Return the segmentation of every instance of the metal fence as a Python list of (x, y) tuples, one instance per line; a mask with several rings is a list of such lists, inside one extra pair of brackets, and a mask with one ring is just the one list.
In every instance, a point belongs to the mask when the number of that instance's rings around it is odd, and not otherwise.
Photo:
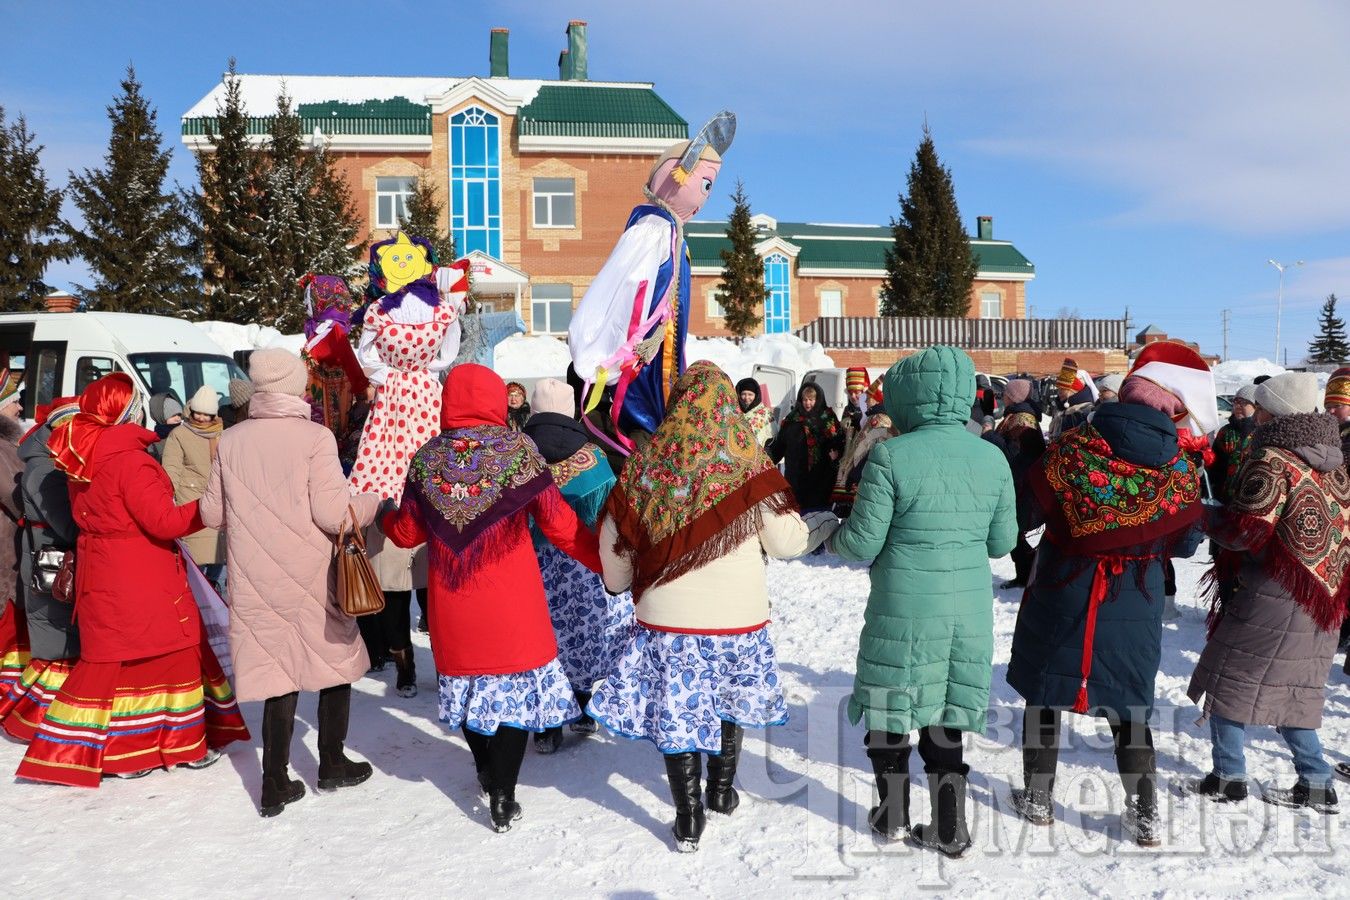
[(968, 350), (1037, 350), (1088, 349), (1125, 350), (1129, 343), (1126, 319), (984, 319), (933, 317), (839, 317), (818, 319), (794, 332), (799, 338), (834, 349), (895, 349), (922, 348), (937, 344), (945, 344)]

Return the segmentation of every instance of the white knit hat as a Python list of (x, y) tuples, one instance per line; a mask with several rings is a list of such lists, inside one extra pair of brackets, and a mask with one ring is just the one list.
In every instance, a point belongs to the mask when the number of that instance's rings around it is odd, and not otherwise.
[(1096, 383), (1099, 390), (1103, 392), (1108, 391), (1118, 394), (1124, 379), (1124, 375), (1113, 373), (1102, 376)]
[(558, 379), (546, 378), (536, 383), (531, 401), (532, 413), (555, 413), (571, 418), (576, 417), (576, 402), (575, 395), (571, 387)]
[(1255, 402), (1256, 391), (1258, 386), (1254, 384), (1246, 384), (1239, 388), (1236, 393), (1234, 399), (1254, 404)]
[(1322, 394), (1316, 374), (1303, 372), (1287, 372), (1271, 378), (1254, 388), (1254, 403), (1275, 417), (1304, 413), (1313, 413), (1319, 411)]
[(292, 396), (303, 396), (308, 384), (308, 370), (304, 362), (295, 354), (280, 348), (255, 350), (249, 357), (249, 376), (257, 393), (274, 393)]
[(213, 416), (219, 415), (219, 396), (215, 390), (207, 385), (202, 385), (188, 402), (188, 409), (192, 412)]

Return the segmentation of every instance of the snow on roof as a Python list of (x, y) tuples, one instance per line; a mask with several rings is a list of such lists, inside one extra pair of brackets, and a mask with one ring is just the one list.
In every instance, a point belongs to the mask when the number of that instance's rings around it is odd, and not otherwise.
[[(358, 103), (369, 100), (388, 100), (401, 96), (414, 103), (425, 104), (432, 98), (441, 96), (471, 78), (450, 76), (428, 77), (398, 76), (288, 75), (238, 74), (242, 103), (250, 116), (271, 115), (284, 85), (294, 108), (300, 104), (332, 102)], [(483, 79), (521, 105), (531, 102), (544, 84), (584, 87), (618, 87), (650, 90), (654, 86), (647, 82), (559, 82), (536, 79), (493, 78)], [(225, 83), (223, 75), (221, 82), (183, 114), (184, 119), (215, 116), (225, 100)]]

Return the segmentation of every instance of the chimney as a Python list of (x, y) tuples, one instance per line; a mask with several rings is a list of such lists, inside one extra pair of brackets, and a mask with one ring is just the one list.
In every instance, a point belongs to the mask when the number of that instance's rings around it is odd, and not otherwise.
[(988, 216), (979, 216), (977, 219), (977, 239), (983, 241), (989, 241), (993, 240), (993, 226), (992, 217)]
[(563, 81), (568, 81), (572, 79), (571, 61), (569, 51), (565, 49), (560, 52), (558, 61), (559, 71), (559, 79)]
[(54, 291), (43, 298), (44, 306), (48, 312), (59, 313), (66, 313), (78, 311), (79, 299), (64, 291)]
[(498, 78), (509, 78), (509, 59), (508, 50), (509, 30), (505, 28), (492, 28), (490, 35), (490, 77)]
[(568, 23), (566, 31), (568, 38), (568, 50), (570, 58), (567, 80), (588, 81), (587, 26), (585, 21), (573, 20)]

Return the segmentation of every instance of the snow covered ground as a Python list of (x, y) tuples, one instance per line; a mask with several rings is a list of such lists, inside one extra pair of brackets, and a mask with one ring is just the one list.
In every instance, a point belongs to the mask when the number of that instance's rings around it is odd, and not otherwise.
[[(866, 569), (826, 556), (801, 561), (769, 564), (775, 638), (792, 708), (788, 726), (748, 734), (738, 779), (743, 802), (732, 818), (710, 815), (700, 852), (683, 856), (670, 851), (671, 805), (659, 756), (651, 746), (605, 735), (569, 740), (553, 758), (527, 753), (518, 794), (526, 815), (508, 835), (492, 833), (463, 739), (438, 725), (431, 658), (425, 637), (416, 637), (421, 696), (407, 701), (393, 694), (392, 673), (357, 684), (349, 748), (373, 762), (377, 773), (365, 786), (317, 795), (313, 696), (303, 697), (293, 767), (312, 793), (274, 820), (256, 816), (260, 746), (234, 746), (227, 759), (202, 772), (177, 771), (80, 790), (9, 781), (0, 783), (0, 804), (9, 825), (5, 892), (10, 896), (355, 897), (408, 895), (689, 897), (893, 896), (919, 889), (960, 896), (1330, 896), (1350, 892), (1350, 816), (1310, 817), (1250, 800), (1245, 806), (1220, 807), (1162, 792), (1171, 833), (1162, 849), (1147, 852), (1119, 840), (1121, 793), (1107, 735), (1090, 720), (1068, 715), (1072, 746), (1062, 757), (1056, 825), (1046, 830), (1027, 826), (1009, 813), (1009, 784), (1020, 784), (1020, 755), (1016, 746), (1022, 704), (1004, 681), (1019, 595), (997, 591), (995, 668), (988, 732), (967, 744), (974, 771), (970, 805), (976, 847), (955, 863), (902, 845), (876, 847), (864, 824), (872, 781), (858, 730), (843, 719), (868, 585)], [(1203, 614), (1193, 596), (1203, 565), (1178, 563), (1184, 618), (1165, 630), (1156, 736), (1163, 777), (1195, 777), (1208, 770), (1209, 746), (1184, 690), (1203, 642)], [(1350, 759), (1350, 685), (1336, 662), (1321, 736), (1333, 762)], [(1258, 781), (1293, 782), (1291, 760), (1273, 730), (1257, 728), (1249, 741), (1248, 768)], [(14, 772), (23, 748), (0, 739), (0, 770)], [(915, 786), (916, 821), (928, 819), (926, 791)], [(260, 728), (261, 703), (244, 708), (255, 738)], [(1012, 576), (1009, 559), (994, 561), (995, 585)]]

